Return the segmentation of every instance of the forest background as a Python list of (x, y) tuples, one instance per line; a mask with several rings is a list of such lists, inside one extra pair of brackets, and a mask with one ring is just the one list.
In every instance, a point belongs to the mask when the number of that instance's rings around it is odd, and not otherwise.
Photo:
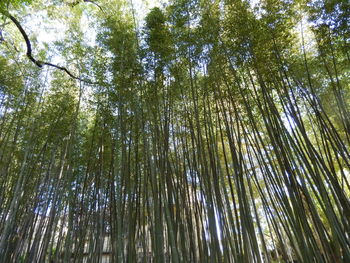
[(0, 2), (0, 262), (100, 262), (105, 255), (110, 262), (297, 262), (350, 262), (350, 153), (350, 117), (349, 113), (350, 71), (350, 3), (345, 0), (200, 0), (172, 0), (151, 9), (140, 8), (141, 2), (118, 0), (75, 1), (61, 0), (6, 0)]

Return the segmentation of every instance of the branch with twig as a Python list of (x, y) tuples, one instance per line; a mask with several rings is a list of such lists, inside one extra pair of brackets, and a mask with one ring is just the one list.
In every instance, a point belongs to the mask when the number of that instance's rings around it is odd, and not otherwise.
[(104, 13), (104, 11), (102, 7), (94, 1), (90, 0), (78, 0), (76, 1), (75, 1), (69, 4), (72, 8), (73, 7), (77, 5), (82, 2), (89, 3), (90, 3), (96, 6)]
[(98, 83), (76, 76), (70, 71), (65, 67), (50, 63), (51, 62), (46, 62), (38, 60), (33, 57), (32, 50), (32, 46), (28, 36), (18, 20), (8, 12), (3, 10), (0, 10), (0, 12), (11, 20), (15, 25), (20, 32), (26, 44), (27, 51), (26, 54), (29, 59), (30, 60), (36, 65), (41, 68), (45, 65), (48, 66), (64, 71), (67, 74), (72, 78), (89, 84), (98, 84)]

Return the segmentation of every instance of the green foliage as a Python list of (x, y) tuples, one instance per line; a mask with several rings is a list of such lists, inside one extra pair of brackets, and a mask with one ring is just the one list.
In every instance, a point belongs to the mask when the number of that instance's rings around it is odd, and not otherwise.
[(29, 5), (34, 2), (32, 1), (34, 0), (4, 0), (0, 2), (0, 11), (8, 8), (9, 7), (13, 8), (17, 8), (21, 6), (22, 5)]
[(154, 53), (156, 58), (163, 60), (168, 58), (171, 54), (172, 49), (171, 48), (171, 37), (166, 23), (166, 19), (165, 15), (162, 10), (156, 7), (151, 10), (145, 19), (146, 25), (146, 40), (150, 51)]
[(23, 83), (18, 71), (17, 70), (15, 65), (11, 65), (5, 58), (1, 57), (0, 58), (0, 90), (2, 94), (2, 95), (9, 96), (18, 96), (20, 91), (21, 91)]

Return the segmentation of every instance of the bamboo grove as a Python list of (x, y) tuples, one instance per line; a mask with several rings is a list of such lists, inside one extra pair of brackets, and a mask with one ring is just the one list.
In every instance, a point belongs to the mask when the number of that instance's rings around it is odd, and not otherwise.
[[(143, 21), (138, 18), (137, 6), (131, 1), (111, 0), (70, 2), (64, 0), (3, 1), (0, 8), (0, 262), (294, 262), (350, 262), (350, 18), (350, 3), (345, 0), (259, 0), (175, 0), (149, 10)], [(63, 23), (66, 29), (63, 40), (43, 45), (35, 37), (34, 23), (41, 19)], [(50, 61), (59, 56), (59, 62), (80, 78), (73, 78), (63, 70), (47, 66), (39, 67), (26, 56), (23, 35), (9, 18), (9, 13), (19, 21), (28, 35), (36, 61)], [(91, 22), (84, 33), (84, 16)], [(89, 35), (93, 42), (86, 40)]]

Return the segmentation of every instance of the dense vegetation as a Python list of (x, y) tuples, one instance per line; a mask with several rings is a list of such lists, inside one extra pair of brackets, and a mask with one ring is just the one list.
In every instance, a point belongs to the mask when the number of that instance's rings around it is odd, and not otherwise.
[[(58, 0), (3, 0), (0, 6), (0, 262), (101, 262), (104, 255), (112, 262), (325, 262), (350, 262), (350, 4), (348, 0), (172, 0), (162, 7), (150, 9), (144, 20), (139, 18), (137, 7), (131, 1), (115, 0), (78, 1)], [(58, 24), (62, 39), (45, 43), (37, 39), (40, 25)]]

